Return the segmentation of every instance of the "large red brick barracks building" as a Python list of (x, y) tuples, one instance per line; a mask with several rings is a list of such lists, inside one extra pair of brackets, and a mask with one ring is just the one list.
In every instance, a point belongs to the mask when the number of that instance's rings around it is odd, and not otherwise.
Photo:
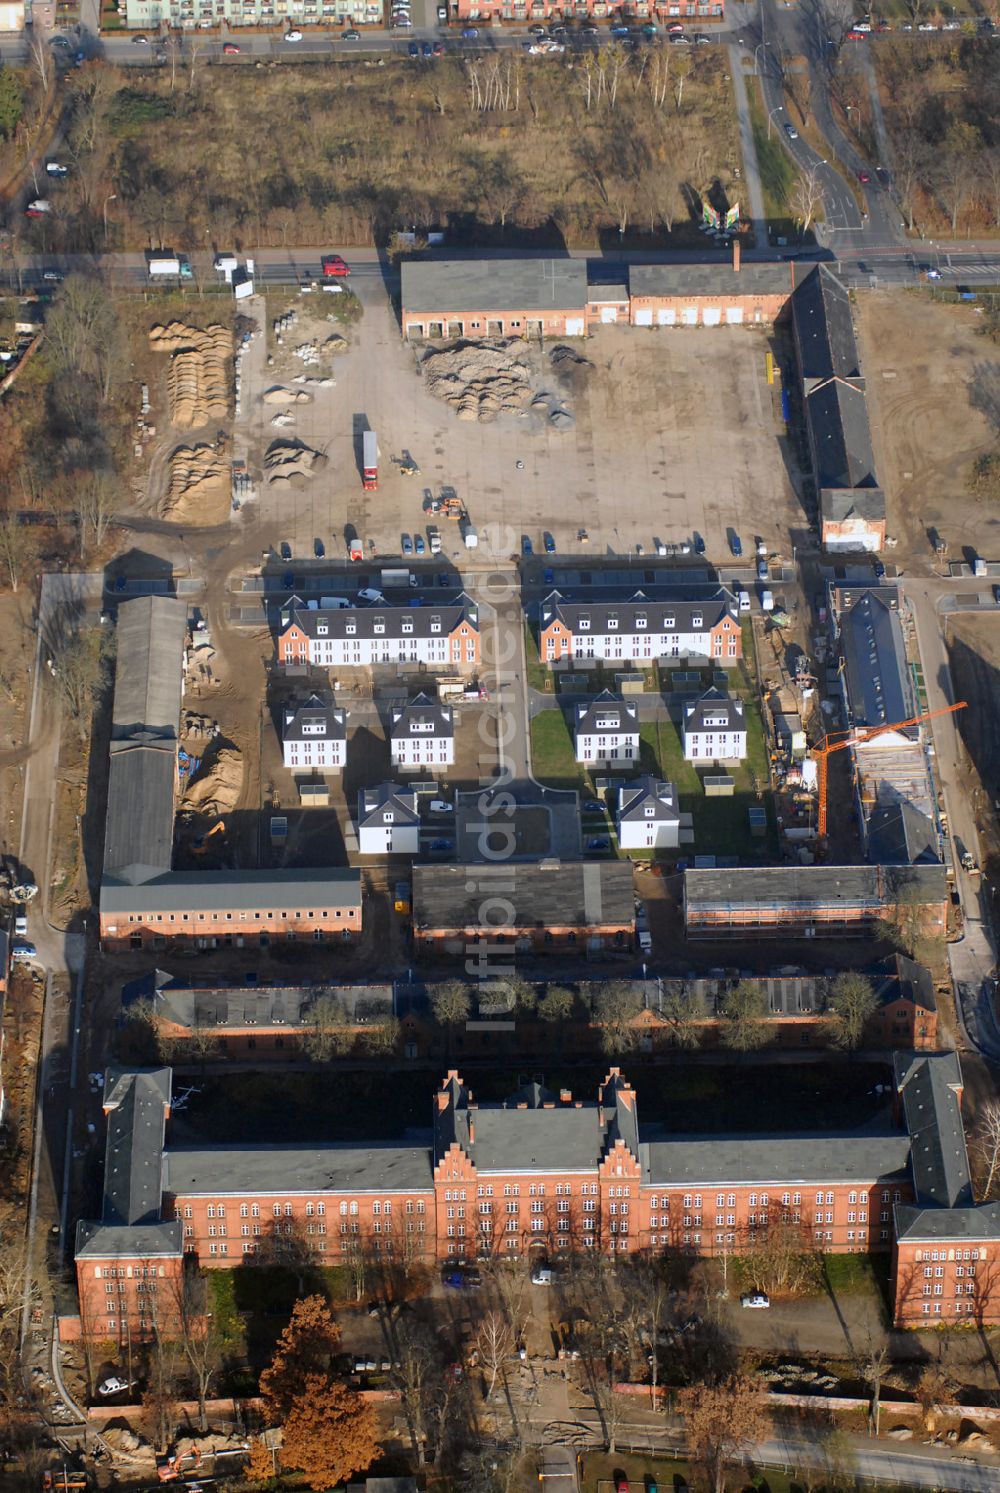
[(335, 1264), (358, 1250), (428, 1262), (578, 1251), (738, 1254), (755, 1232), (781, 1221), (801, 1229), (802, 1247), (833, 1253), (892, 1251), (896, 1324), (1000, 1322), (1000, 1205), (974, 1203), (961, 1118), (962, 1077), (955, 1054), (895, 1054), (895, 1113), (884, 1122), (850, 1133), (670, 1136), (640, 1125), (637, 1093), (615, 1067), (589, 1102), (529, 1084), (502, 1104), (478, 1104), (456, 1071), (450, 1072), (435, 1095), (428, 1138), (392, 1143), (171, 1148), (164, 1143), (171, 1096), (171, 1071), (108, 1070), (104, 1101), (108, 1132), (103, 1218), (77, 1224), (76, 1255), (82, 1331), (107, 1339), (167, 1325), (186, 1253), (208, 1267), (233, 1267), (289, 1239), (313, 1251), (318, 1263)]

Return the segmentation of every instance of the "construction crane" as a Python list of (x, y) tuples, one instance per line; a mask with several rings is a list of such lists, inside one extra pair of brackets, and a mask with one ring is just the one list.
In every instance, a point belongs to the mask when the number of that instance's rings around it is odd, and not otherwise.
[(851, 731), (847, 732), (844, 740), (831, 742), (829, 735), (825, 738), (823, 745), (811, 748), (811, 754), (817, 765), (818, 808), (817, 813), (817, 832), (819, 837), (825, 837), (827, 825), (827, 762), (830, 755), (844, 748), (860, 745), (886, 733), (917, 725), (933, 718), (955, 713), (967, 707), (967, 702), (962, 701), (942, 708), (923, 712), (910, 718), (857, 732)]

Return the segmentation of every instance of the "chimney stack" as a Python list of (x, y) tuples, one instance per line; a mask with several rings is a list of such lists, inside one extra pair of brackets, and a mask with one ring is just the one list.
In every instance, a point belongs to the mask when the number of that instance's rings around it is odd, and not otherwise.
[(741, 243), (737, 236), (733, 241), (732, 252), (732, 264), (733, 272), (737, 274), (740, 272), (741, 264)]
[(470, 1145), (475, 1145), (475, 1129), (474, 1120), (472, 1115), (470, 1112), (468, 1120), (468, 1125), (469, 1141)]

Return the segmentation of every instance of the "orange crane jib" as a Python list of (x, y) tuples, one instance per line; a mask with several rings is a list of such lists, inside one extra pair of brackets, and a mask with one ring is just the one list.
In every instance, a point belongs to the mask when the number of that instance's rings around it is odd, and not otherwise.
[(831, 742), (829, 734), (822, 745), (811, 749), (812, 755), (817, 765), (817, 787), (818, 791), (817, 832), (820, 837), (825, 837), (827, 826), (827, 761), (830, 755), (845, 748), (859, 745), (887, 733), (920, 724), (933, 718), (955, 713), (967, 707), (967, 702), (962, 701), (948, 706), (923, 712), (907, 719), (860, 731), (851, 730), (845, 733), (845, 739)]

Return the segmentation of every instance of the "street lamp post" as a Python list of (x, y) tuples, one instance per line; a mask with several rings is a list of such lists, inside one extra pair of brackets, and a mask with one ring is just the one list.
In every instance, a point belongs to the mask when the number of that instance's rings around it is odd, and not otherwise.
[(112, 201), (117, 199), (117, 194), (111, 193), (104, 199), (103, 210), (103, 218), (104, 240), (105, 248), (107, 247), (108, 233), (108, 220), (107, 216), (108, 204)]
[(771, 140), (771, 124), (774, 115), (779, 112), (783, 112), (783, 105), (779, 105), (768, 112), (768, 139)]

